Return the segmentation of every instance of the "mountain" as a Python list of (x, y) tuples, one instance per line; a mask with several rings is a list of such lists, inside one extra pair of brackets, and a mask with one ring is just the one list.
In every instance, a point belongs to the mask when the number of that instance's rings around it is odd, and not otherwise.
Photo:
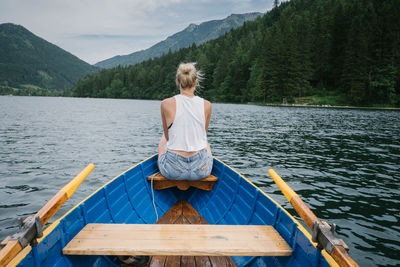
[(22, 26), (10, 23), (0, 24), (0, 87), (7, 88), (11, 87), (18, 88), (43, 88), (53, 90), (64, 90), (72, 87), (75, 82), (86, 75), (97, 71), (97, 68), (81, 60), (75, 56), (53, 44), (35, 35)]
[(198, 45), (202, 44), (210, 40), (215, 39), (229, 31), (244, 24), (244, 22), (253, 20), (262, 15), (262, 13), (254, 12), (255, 13), (239, 14), (233, 14), (226, 18), (221, 20), (215, 20), (204, 22), (199, 25), (191, 24), (184, 30), (169, 37), (165, 40), (158, 43), (148, 49), (139, 51), (125, 56), (118, 56), (96, 63), (95, 66), (102, 68), (111, 68), (119, 65), (124, 66), (133, 65), (151, 58), (158, 57), (169, 52), (170, 49), (173, 52), (185, 47), (188, 47), (194, 43)]

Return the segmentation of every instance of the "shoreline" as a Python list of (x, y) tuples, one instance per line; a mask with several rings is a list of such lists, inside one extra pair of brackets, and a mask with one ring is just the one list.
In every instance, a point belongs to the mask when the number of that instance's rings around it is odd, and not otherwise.
[(376, 107), (350, 106), (346, 106), (326, 105), (328, 104), (322, 105), (302, 104), (279, 104), (267, 103), (261, 104), (251, 103), (247, 103), (250, 104), (263, 106), (267, 106), (286, 107), (295, 107), (314, 108), (325, 108), (344, 109), (357, 109), (376, 110), (383, 110), (400, 111), (400, 108), (394, 107)]
[[(212, 103), (225, 104), (243, 104), (260, 106), (283, 107), (291, 107), (314, 108), (323, 108), (346, 109), (353, 109), (376, 110), (381, 110), (400, 111), (400, 107), (384, 107), (362, 106), (341, 106), (325, 104), (324, 105), (302, 104), (290, 104), (264, 103), (250, 102), (244, 103), (222, 102), (214, 102)], [(4, 94), (0, 94), (0, 96), (9, 97), (53, 97), (57, 98), (61, 97), (72, 98), (91, 98), (93, 97), (78, 97), (66, 96), (44, 95), (20, 95)], [(110, 99), (133, 100), (145, 100), (162, 101), (159, 99), (143, 99), (123, 98), (92, 98), (94, 99)]]

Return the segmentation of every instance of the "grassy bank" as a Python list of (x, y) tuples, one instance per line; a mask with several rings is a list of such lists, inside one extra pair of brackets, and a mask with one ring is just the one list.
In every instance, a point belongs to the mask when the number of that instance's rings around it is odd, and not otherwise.
[(283, 106), (306, 107), (314, 107), (337, 108), (344, 108), (367, 109), (375, 109), (396, 110), (400, 110), (400, 107), (394, 105), (386, 104), (381, 104), (359, 105), (354, 105), (348, 102), (348, 100), (344, 94), (335, 94), (332, 92), (321, 95), (322, 94), (317, 94), (308, 96), (291, 98), (292, 99), (283, 99), (280, 101), (267, 101), (266, 103), (258, 102), (250, 102), (249, 104), (261, 105), (274, 106)]

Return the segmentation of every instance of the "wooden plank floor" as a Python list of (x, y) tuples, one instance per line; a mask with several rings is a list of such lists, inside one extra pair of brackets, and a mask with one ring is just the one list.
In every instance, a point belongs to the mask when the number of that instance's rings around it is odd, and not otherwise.
[[(154, 267), (166, 267), (173, 266), (190, 267), (195, 266), (199, 267), (208, 266), (218, 267), (231, 266), (236, 266), (235, 262), (231, 258), (227, 256), (157, 256), (153, 256), (150, 261), (149, 266)], [(174, 206), (159, 219), (158, 224), (209, 224), (187, 201), (178, 201)]]

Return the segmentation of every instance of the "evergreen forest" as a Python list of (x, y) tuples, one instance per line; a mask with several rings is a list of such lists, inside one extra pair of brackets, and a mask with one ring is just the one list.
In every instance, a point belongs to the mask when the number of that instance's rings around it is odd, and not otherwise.
[(219, 38), (199, 46), (193, 45), (135, 65), (127, 67), (117, 67), (86, 76), (78, 81), (71, 90), (72, 96), (147, 99), (163, 99), (179, 92), (175, 84), (176, 69), (180, 62), (195, 62), (204, 75), (198, 94), (212, 101), (242, 103), (280, 103), (284, 100), (291, 103), (313, 100), (318, 104), (370, 106), (400, 106), (400, 15), (400, 6), (398, 0), (293, 0), (281, 3), (275, 0), (273, 9), (255, 21), (247, 22), (241, 27), (231, 31)]

